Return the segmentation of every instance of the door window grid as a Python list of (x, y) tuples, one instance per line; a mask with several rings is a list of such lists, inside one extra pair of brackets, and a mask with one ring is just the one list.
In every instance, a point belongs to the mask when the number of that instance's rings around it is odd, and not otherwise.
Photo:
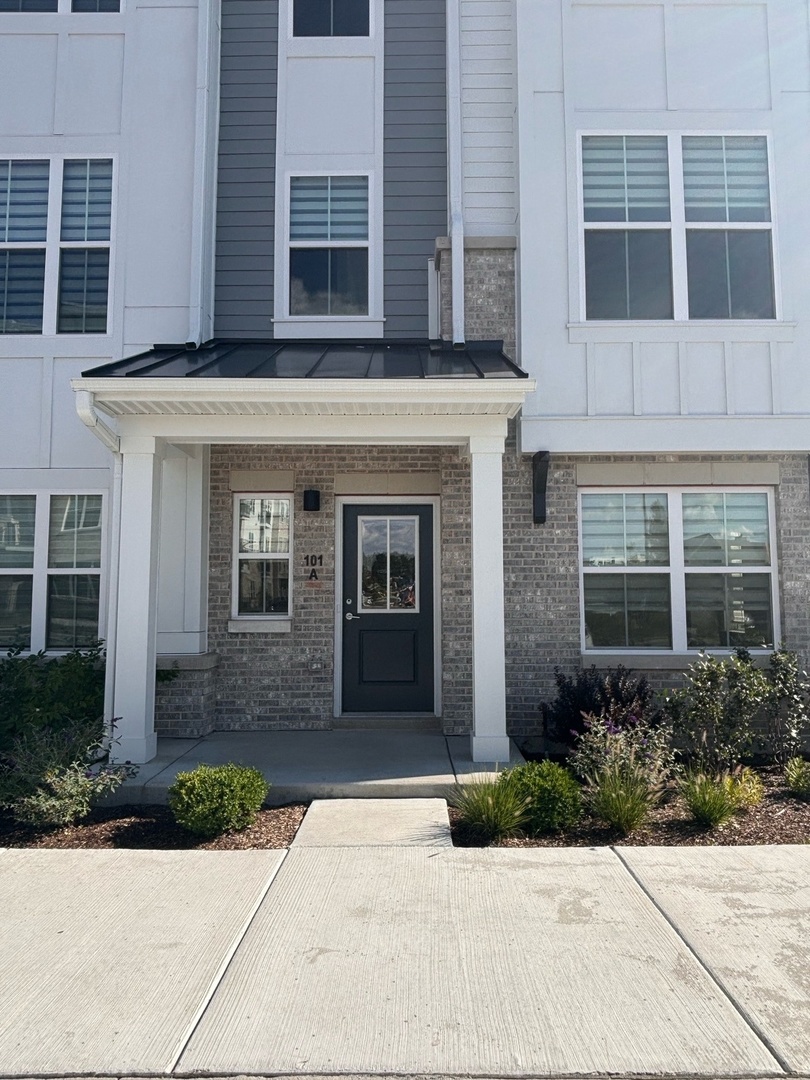
[(581, 206), (582, 231), (583, 305), (586, 320), (774, 319), (776, 315), (771, 203), (767, 138), (763, 135), (585, 135), (581, 141), (582, 183)]
[(419, 519), (415, 517), (361, 516), (358, 520), (358, 580), (361, 584), (361, 609), (365, 614), (404, 612), (418, 613), (420, 600), (417, 583), (419, 579)]
[(289, 495), (268, 494), (234, 495), (234, 541), (232, 617), (241, 619), (289, 618), (291, 614), (292, 499)]
[(778, 638), (778, 610), (777, 581), (772, 561), (774, 526), (771, 494), (765, 490), (697, 491), (693, 489), (633, 492), (602, 489), (580, 494), (580, 531), (583, 650), (644, 650), (681, 652), (706, 648), (773, 647)]
[(44, 494), (0, 495), (0, 648), (20, 647), (25, 651), (58, 651), (94, 645), (99, 637), (102, 534), (102, 496), (98, 494)]
[(338, 36), (361, 37), (369, 36), (369, 0), (293, 0), (293, 37), (334, 37)]
[(67, 159), (0, 159), (0, 334), (107, 333), (112, 209), (112, 159)]

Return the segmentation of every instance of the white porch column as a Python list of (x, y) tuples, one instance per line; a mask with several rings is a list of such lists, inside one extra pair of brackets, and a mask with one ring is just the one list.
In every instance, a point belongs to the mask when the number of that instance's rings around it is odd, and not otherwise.
[(156, 738), (154, 726), (157, 611), (157, 585), (161, 475), (163, 446), (161, 440), (149, 437), (126, 437), (121, 440), (122, 466), (119, 561), (114, 571), (118, 574), (116, 633), (113, 681), (113, 716), (118, 719), (112, 751), (113, 760), (144, 763), (156, 755)]
[(470, 439), (471, 487), (473, 707), (472, 759), (477, 762), (499, 762), (507, 764), (509, 760), (509, 740), (506, 733), (503, 544), (502, 466), (504, 439), (495, 437), (474, 437)]

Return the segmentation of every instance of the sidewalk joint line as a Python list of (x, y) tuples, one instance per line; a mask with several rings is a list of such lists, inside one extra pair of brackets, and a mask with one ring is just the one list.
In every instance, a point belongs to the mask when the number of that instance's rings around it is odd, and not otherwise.
[(173, 1074), (178, 1064), (215, 994), (253, 922), (280, 870), (289, 855), (289, 847), (277, 866), (273, 869), (241, 928), (236, 934), (222, 961), (214, 975), (199, 1005), (178, 1044), (175, 1052), (164, 1072), (165, 1076)]
[(721, 992), (751, 1031), (762, 1043), (787, 1076), (795, 1077), (801, 1074), (794, 1070), (754, 1019), (736, 999), (719, 975), (714, 972), (704, 960), (686, 935), (676, 924), (662, 905), (653, 895), (636, 872), (625, 859), (617, 847), (612, 846), (611, 850), (642, 892), (663, 918), (692, 956), (700, 967)]

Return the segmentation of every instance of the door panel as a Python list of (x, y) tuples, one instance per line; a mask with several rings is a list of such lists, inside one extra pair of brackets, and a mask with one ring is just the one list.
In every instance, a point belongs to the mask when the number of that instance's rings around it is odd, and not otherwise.
[(346, 505), (343, 526), (343, 587), (341, 616), (343, 661), (342, 707), (344, 712), (434, 712), (434, 669), (433, 506), (420, 504)]

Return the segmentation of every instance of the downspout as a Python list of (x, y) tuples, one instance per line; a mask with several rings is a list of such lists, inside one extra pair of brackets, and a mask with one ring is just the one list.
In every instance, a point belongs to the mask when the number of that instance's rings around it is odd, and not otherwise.
[(101, 418), (96, 410), (93, 394), (85, 390), (75, 390), (77, 415), (83, 422), (109, 450), (116, 454), (120, 451), (120, 437)]
[(447, 0), (446, 15), (447, 55), (447, 108), (448, 184), (449, 192), (452, 292), (452, 336), (454, 348), (463, 348), (465, 343), (464, 278), (464, 221), (461, 88), (461, 51), (460, 0)]

